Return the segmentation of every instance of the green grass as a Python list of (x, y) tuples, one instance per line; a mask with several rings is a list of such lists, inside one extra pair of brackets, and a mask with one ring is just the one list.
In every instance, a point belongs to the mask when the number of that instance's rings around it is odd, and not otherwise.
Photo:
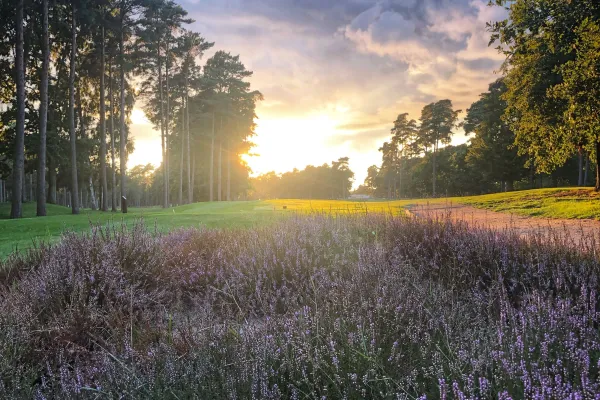
[(587, 188), (561, 188), (557, 189), (542, 189), (467, 197), (457, 197), (445, 199), (423, 199), (392, 201), (285, 200), (254, 201), (244, 202), (197, 203), (168, 209), (156, 208), (131, 208), (129, 213), (125, 215), (118, 213), (102, 213), (98, 211), (83, 210), (80, 215), (73, 216), (69, 208), (48, 204), (48, 218), (35, 218), (35, 203), (24, 203), (24, 218), (19, 220), (9, 220), (10, 204), (0, 204), (0, 258), (16, 250), (24, 250), (32, 247), (36, 241), (55, 242), (65, 230), (80, 232), (88, 231), (90, 226), (95, 224), (122, 223), (132, 224), (142, 218), (149, 227), (156, 226), (161, 232), (180, 227), (197, 227), (201, 226), (227, 228), (239, 228), (269, 223), (288, 214), (302, 212), (362, 213), (376, 212), (399, 213), (406, 206), (425, 203), (453, 202), (496, 211), (536, 217), (579, 219), (600, 219), (600, 195)]
[(279, 216), (271, 211), (262, 211), (257, 208), (259, 202), (224, 202), (220, 203), (201, 203), (174, 208), (165, 209), (159, 208), (131, 208), (127, 214), (82, 210), (79, 215), (71, 215), (70, 208), (52, 205), (48, 206), (48, 216), (43, 218), (35, 218), (35, 203), (24, 203), (24, 218), (17, 220), (8, 219), (10, 208), (9, 204), (0, 204), (0, 258), (15, 250), (22, 250), (32, 247), (35, 241), (55, 242), (65, 230), (80, 232), (89, 230), (91, 225), (98, 224), (119, 223), (123, 222), (130, 225), (143, 218), (146, 224), (151, 227), (156, 226), (159, 230), (164, 231), (180, 227), (197, 227), (201, 226), (216, 227), (245, 227), (274, 220)]
[(10, 204), (0, 204), (0, 258), (6, 256), (15, 250), (20, 251), (30, 248), (40, 241), (50, 243), (57, 241), (65, 230), (80, 232), (88, 231), (92, 225), (115, 223), (119, 224), (123, 222), (130, 225), (142, 218), (149, 227), (164, 231), (182, 227), (198, 227), (202, 226), (224, 228), (240, 228), (270, 223), (286, 215), (301, 212), (321, 212), (344, 213), (369, 212), (401, 212), (405, 202), (366, 202), (317, 200), (275, 200), (271, 201), (227, 202), (199, 203), (166, 209), (158, 208), (130, 208), (128, 214), (82, 210), (79, 215), (71, 215), (71, 209), (49, 204), (47, 210), (48, 216), (43, 218), (35, 217), (36, 208), (35, 203), (24, 203), (24, 219), (9, 220)]
[(499, 212), (511, 213), (525, 216), (536, 217), (572, 219), (600, 219), (600, 194), (589, 188), (551, 188), (492, 194), (488, 195), (458, 198), (451, 199), (455, 202)]

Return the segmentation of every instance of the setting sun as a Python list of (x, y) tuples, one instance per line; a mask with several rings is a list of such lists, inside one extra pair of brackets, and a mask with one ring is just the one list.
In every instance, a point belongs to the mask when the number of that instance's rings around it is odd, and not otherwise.
[(319, 115), (300, 119), (274, 119), (258, 120), (256, 131), (257, 135), (252, 140), (256, 145), (249, 155), (242, 156), (251, 167), (253, 174), (259, 174), (272, 171), (279, 172), (291, 171), (295, 168), (301, 169), (308, 164), (319, 164), (333, 160), (335, 156), (327, 146), (327, 138), (335, 133), (338, 122), (327, 115)]

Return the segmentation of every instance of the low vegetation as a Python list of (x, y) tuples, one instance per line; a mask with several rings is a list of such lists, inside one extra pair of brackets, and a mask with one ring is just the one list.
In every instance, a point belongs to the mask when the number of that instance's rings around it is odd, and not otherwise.
[(543, 189), (500, 193), (489, 195), (458, 198), (456, 202), (470, 205), (479, 208), (483, 208), (495, 211), (512, 213), (526, 216), (535, 217), (575, 219), (600, 219), (600, 194), (589, 188), (554, 188), (552, 189)]
[(162, 232), (177, 228), (201, 227), (222, 228), (235, 228), (259, 226), (275, 222), (283, 216), (301, 213), (359, 214), (382, 213), (395, 215), (402, 214), (405, 207), (426, 203), (463, 204), (485, 209), (534, 217), (581, 219), (600, 219), (600, 207), (597, 203), (598, 194), (589, 188), (559, 188), (500, 193), (480, 196), (428, 199), (354, 201), (286, 199), (261, 201), (206, 203), (199, 203), (166, 209), (155, 208), (131, 208), (128, 214), (110, 214), (87, 210), (80, 215), (70, 215), (70, 208), (53, 205), (48, 205), (48, 218), (35, 220), (35, 203), (24, 203), (24, 218), (20, 220), (8, 220), (10, 209), (8, 204), (0, 204), (0, 258), (4, 257), (16, 250), (22, 251), (37, 246), (39, 242), (54, 243), (59, 239), (63, 231), (84, 232), (89, 230), (91, 226), (99, 225), (128, 223), (131, 227), (134, 221), (144, 217), (146, 224)]
[(300, 398), (443, 398), (587, 398), (600, 391), (598, 378), (600, 355), (598, 285), (597, 243), (591, 238), (576, 248), (551, 236), (523, 239), (511, 232), (496, 233), (442, 221), (424, 221), (401, 216), (362, 214), (344, 215), (295, 215), (270, 225), (248, 229), (180, 229), (167, 234), (153, 232), (142, 225), (95, 228), (84, 237), (68, 233), (58, 244), (11, 257), (1, 265), (0, 290), (0, 397), (11, 398)]

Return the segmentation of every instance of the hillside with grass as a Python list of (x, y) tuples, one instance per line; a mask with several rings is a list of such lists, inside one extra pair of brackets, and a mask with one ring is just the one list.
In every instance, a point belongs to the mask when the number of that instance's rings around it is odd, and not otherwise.
[(493, 211), (518, 214), (523, 216), (568, 219), (587, 219), (600, 220), (600, 193), (596, 192), (590, 188), (550, 188), (491, 194), (492, 195), (475, 196), (451, 199), (458, 203), (470, 205), (474, 207), (487, 209)]

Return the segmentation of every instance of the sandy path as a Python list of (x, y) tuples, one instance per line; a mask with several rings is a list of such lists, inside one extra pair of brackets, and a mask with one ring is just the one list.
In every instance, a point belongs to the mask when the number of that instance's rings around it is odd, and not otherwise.
[[(600, 238), (600, 221), (585, 219), (580, 220), (562, 219), (535, 218), (506, 213), (501, 213), (472, 207), (464, 205), (446, 203), (448, 204), (438, 204), (416, 205), (408, 208), (409, 212), (418, 217), (439, 219), (448, 217), (455, 221), (464, 221), (471, 225), (497, 230), (514, 229), (523, 236), (541, 233), (545, 235), (557, 235), (563, 238), (568, 237), (575, 243), (580, 243), (582, 239), (588, 240), (593, 237)], [(600, 244), (600, 239), (595, 242)]]

